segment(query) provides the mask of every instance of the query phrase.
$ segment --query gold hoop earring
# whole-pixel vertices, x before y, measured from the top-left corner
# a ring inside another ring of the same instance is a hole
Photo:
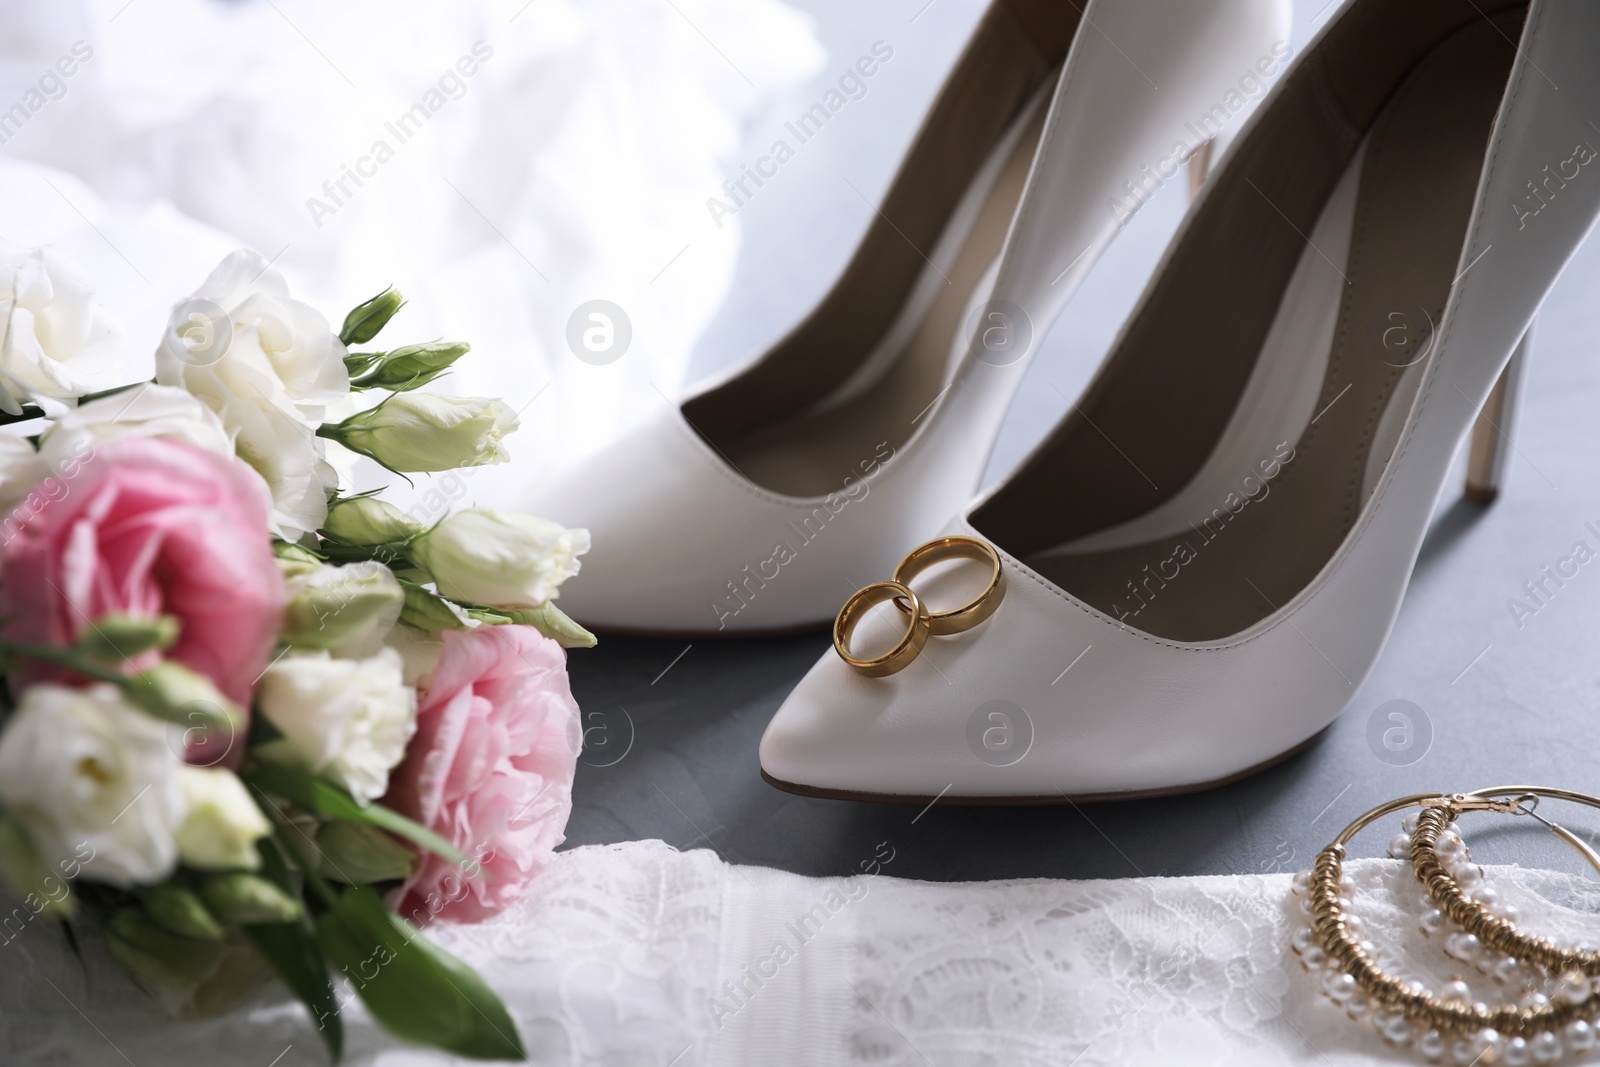
[[[1577,984],[1567,979],[1574,974],[1589,978],[1600,974],[1600,951],[1564,949],[1545,938],[1522,934],[1509,920],[1495,914],[1471,892],[1456,864],[1440,854],[1440,840],[1456,823],[1463,811],[1451,802],[1426,809],[1418,815],[1416,828],[1411,835],[1411,853],[1414,872],[1439,910],[1490,951],[1534,963],[1553,975],[1560,975],[1570,990],[1568,997],[1577,995]],[[1569,791],[1535,787],[1512,787],[1480,791],[1465,796],[1486,798],[1507,795],[1509,807],[1488,809],[1535,817],[1600,870],[1600,855],[1569,831],[1534,814],[1540,798],[1562,799],[1600,808],[1600,799]]]
[[[1558,795],[1566,791],[1522,787],[1484,790],[1471,794],[1418,794],[1387,802],[1359,816],[1319,853],[1304,885],[1311,922],[1307,944],[1327,962],[1322,988],[1333,1001],[1344,1004],[1361,995],[1373,1008],[1373,1021],[1386,1039],[1402,1046],[1415,1041],[1419,1051],[1432,1060],[1444,1055],[1448,1041],[1454,1040],[1454,1052],[1472,1062],[1499,1063],[1502,1053],[1514,1046],[1543,1062],[1552,1052],[1558,1058],[1562,1047],[1555,1034],[1580,1023],[1593,1042],[1588,1021],[1600,1000],[1585,981],[1582,993],[1520,1006],[1487,1007],[1457,996],[1446,998],[1431,992],[1418,981],[1404,981],[1384,971],[1356,935],[1341,892],[1346,845],[1358,832],[1384,816],[1411,807],[1421,807],[1417,825],[1443,820],[1431,810],[1516,812],[1518,800],[1496,799],[1507,794]],[[1297,941],[1296,948],[1311,970],[1317,969]],[[1509,926],[1505,919],[1494,916],[1491,921]]]

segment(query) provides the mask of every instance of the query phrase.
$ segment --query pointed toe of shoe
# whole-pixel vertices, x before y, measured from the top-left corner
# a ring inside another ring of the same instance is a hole
[[[1007,597],[992,617],[967,633],[931,638],[917,659],[899,673],[883,678],[863,677],[829,648],[781,706],[759,745],[762,774],[775,786],[797,793],[844,799],[1008,803],[1029,803],[1183,792],[1220,783],[1281,758],[1333,720],[1344,694],[1329,695],[1308,655],[1302,655],[1292,627],[1268,628],[1250,639],[1219,645],[1187,645],[1154,639],[1091,609],[1008,557]],[[1256,672],[1275,678],[1246,700],[1235,682]]]
[[[782,704],[763,735],[759,751],[762,774],[773,786],[800,794],[847,799],[923,802],[940,795],[981,799],[1031,796],[1044,788],[1026,759],[1033,747],[1036,717],[1023,704],[1040,705],[1015,687],[1016,673],[1007,656],[993,654],[1005,642],[1006,606],[970,634],[934,639],[906,669],[889,677],[867,677],[853,670],[829,648]]]
[[[893,684],[891,680],[859,679],[830,649],[783,702],[764,734],[758,750],[763,776],[772,784],[787,791],[818,796],[845,796],[888,792],[881,762],[875,769],[869,754],[890,731],[887,720],[894,712],[877,683]]]

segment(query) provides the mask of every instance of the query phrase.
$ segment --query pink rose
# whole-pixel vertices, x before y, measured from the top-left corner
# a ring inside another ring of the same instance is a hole
[[[420,924],[438,915],[461,921],[480,921],[503,909],[548,862],[555,847],[563,841],[580,741],[580,717],[569,686],[563,649],[530,627],[513,625],[445,632],[440,660],[420,700],[416,732],[403,763],[394,771],[384,803],[442,835],[475,864],[467,869],[426,852],[403,891],[398,912]]]
[[[240,462],[174,440],[127,437],[97,445],[81,465],[60,477],[61,489],[52,497],[15,510],[0,530],[0,616],[9,639],[69,646],[93,620],[107,613],[175,616],[181,624],[180,636],[167,656],[209,677],[222,692],[248,709],[252,686],[264,667],[282,621],[285,593],[268,534],[269,502],[262,481]],[[23,666],[24,683],[61,675],[35,666]]]

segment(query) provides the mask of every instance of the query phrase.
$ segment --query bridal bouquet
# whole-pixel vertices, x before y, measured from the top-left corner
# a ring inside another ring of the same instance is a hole
[[[399,1037],[471,1057],[523,1059],[520,1037],[504,1005],[476,974],[418,934],[434,916],[479,920],[510,903],[562,840],[580,734],[563,649],[594,642],[551,603],[588,545],[588,533],[534,518],[472,507],[446,516],[426,499],[409,513],[373,494],[344,491],[330,459],[365,455],[393,473],[443,471],[502,461],[517,417],[500,401],[420,392],[469,350],[464,343],[427,343],[364,351],[403,303],[389,290],[353,309],[337,333],[255,252],[232,253],[173,314],[156,350],[154,380],[103,387],[139,373],[75,264],[49,249],[0,253],[0,497],[0,880],[20,904],[0,924],[7,944],[38,915],[61,921],[75,949],[83,918],[98,926],[106,949],[149,991],[181,1004],[243,953],[254,952],[308,1008],[332,1057],[341,1053],[340,1006],[358,996],[376,1020]]]

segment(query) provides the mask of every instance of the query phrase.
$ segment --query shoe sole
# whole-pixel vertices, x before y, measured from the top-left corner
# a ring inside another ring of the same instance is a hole
[[[1300,743],[1256,765],[1228,776],[1200,783],[1151,789],[1072,795],[981,795],[967,796],[892,794],[805,786],[775,778],[763,768],[760,775],[768,784],[782,791],[811,798],[876,803],[930,805],[938,800],[953,806],[1036,806],[1125,801],[1162,798],[1192,794],[1226,786],[1257,774],[1291,758],[1308,748],[1325,734],[1330,727],[1325,727]]]

